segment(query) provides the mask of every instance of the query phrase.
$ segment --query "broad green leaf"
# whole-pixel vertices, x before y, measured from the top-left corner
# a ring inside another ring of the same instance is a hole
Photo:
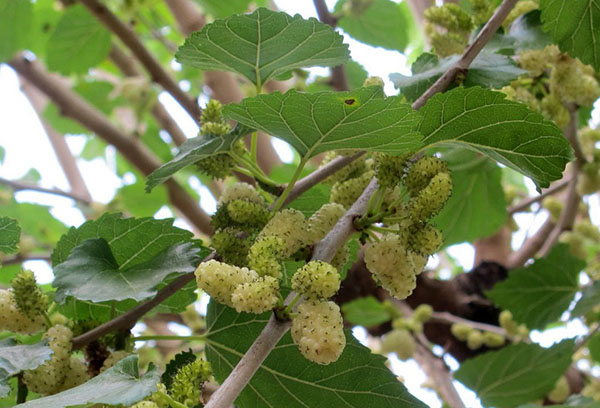
[[[0,215],[18,220],[22,235],[27,235],[33,237],[40,244],[47,244],[51,246],[55,245],[67,228],[64,224],[52,216],[50,212],[50,207],[28,203],[20,203],[13,200],[5,204],[0,201]]]
[[[587,286],[583,289],[581,298],[579,299],[572,312],[572,316],[578,317],[582,316],[592,311],[600,302],[600,281],[596,281],[591,285]]]
[[[218,70],[235,72],[245,77],[259,88],[270,79],[293,69],[314,66],[333,66],[343,64],[349,57],[348,46],[342,43],[343,38],[330,27],[313,18],[306,20],[298,15],[291,17],[285,13],[272,11],[265,8],[260,8],[248,15],[234,15],[222,20],[217,20],[207,25],[200,31],[192,34],[179,49],[176,56],[178,62],[205,70]]]
[[[33,18],[33,8],[30,0],[5,0],[0,3],[0,39],[0,62],[8,60],[18,51],[25,48],[30,37],[30,30]]]
[[[284,407],[293,408],[367,407],[371,408],[408,407],[427,407],[408,392],[405,387],[385,366],[385,358],[371,353],[369,349],[361,345],[347,332],[348,343],[341,357],[337,362],[324,366],[313,363],[305,359],[294,344],[288,332],[265,360],[236,401],[236,406],[240,408]],[[211,301],[208,308],[207,321],[208,327],[206,350],[207,359],[211,362],[215,378],[220,382],[224,380],[258,335],[268,320],[269,312],[259,316],[245,313],[239,314],[233,310]]]
[[[598,70],[600,66],[600,0],[540,0],[541,17],[543,24],[543,29],[551,35],[553,40],[563,52],[567,52],[572,56],[580,59],[583,63],[592,65]]]
[[[363,66],[355,61],[351,60],[344,65],[349,88],[350,90],[354,90],[363,86],[364,81],[368,78],[368,73]]]
[[[357,149],[383,152],[396,155],[416,151],[421,145],[421,136],[413,129],[421,117],[398,96],[385,97],[381,87],[372,86],[349,92],[320,92],[312,95],[291,90],[283,94],[277,92],[244,99],[238,104],[229,104],[224,109],[225,116],[251,128],[255,128],[282,139],[291,144],[303,158],[310,158],[320,153],[336,149]]]
[[[529,329],[544,329],[546,325],[559,319],[563,312],[567,310],[575,295],[578,290],[578,275],[585,266],[585,262],[571,255],[567,244],[557,244],[546,257],[537,259],[532,265],[511,271],[505,281],[498,283],[486,294],[498,307],[511,311],[515,320],[520,323],[525,323]]]
[[[337,25],[351,36],[357,40],[373,46],[394,50],[404,51],[409,42],[410,37],[409,28],[412,18],[408,6],[404,2],[399,4],[390,0],[374,0],[361,14],[355,14],[351,11],[346,12],[338,21]],[[342,12],[345,6],[350,6],[351,1],[344,0],[337,3],[335,9],[336,12]]]
[[[477,87],[459,88],[433,96],[420,111],[423,117],[418,129],[424,136],[423,142],[425,147],[436,145],[462,147],[477,151],[518,171],[532,179],[538,188],[548,187],[550,182],[561,178],[566,164],[572,157],[572,149],[560,130],[553,122],[546,120],[539,114],[528,109],[526,105],[505,99],[505,94]]]
[[[67,296],[72,296],[80,300],[85,300],[97,303],[112,300],[118,301],[128,299],[139,301],[155,296],[157,287],[169,276],[193,272],[201,259],[198,255],[200,250],[191,243],[177,244],[170,247],[148,261],[123,268],[119,266],[106,240],[100,238],[87,240],[72,250],[66,261],[58,265],[54,269],[55,278],[53,282],[53,287],[57,288],[55,300],[62,304]]]
[[[16,220],[8,217],[0,217],[0,252],[9,253],[14,253],[18,251],[18,245],[20,237],[21,229],[18,224]]]
[[[392,316],[389,309],[382,303],[372,296],[367,296],[369,297],[360,298],[344,304],[342,308],[345,320],[355,325],[359,325],[369,327],[381,324],[391,320]]]
[[[181,145],[179,152],[173,159],[152,172],[148,177],[146,183],[146,191],[149,192],[158,185],[164,182],[179,170],[198,161],[213,155],[222,154],[232,151],[233,144],[237,142],[239,138],[250,131],[243,126],[237,126],[233,131],[225,135],[218,137],[211,135],[202,135],[188,140]]]
[[[600,361],[600,334],[597,333],[592,336],[587,345],[588,350],[589,348],[590,356],[594,362],[599,363]]]
[[[471,242],[479,238],[490,236],[494,233],[504,224],[507,214],[504,196],[504,192],[501,181],[502,172],[496,163],[474,152],[464,149],[455,149],[443,154],[443,159],[449,163],[453,182],[453,193],[441,211],[433,220],[434,224],[442,231],[445,246],[467,241]]]
[[[102,238],[107,241],[111,251],[117,263],[122,269],[151,260],[160,253],[173,245],[188,242],[192,239],[192,233],[173,226],[173,219],[156,220],[151,218],[121,218],[121,213],[105,214],[97,220],[87,221],[78,228],[72,228],[61,238],[52,254],[52,263],[56,266],[66,261],[72,249],[89,239],[96,238]]]
[[[519,343],[507,346],[497,351],[491,351],[465,361],[454,375],[456,379],[477,393],[483,405],[501,408],[508,408],[544,397],[551,390],[558,379],[566,370],[571,363],[572,354],[574,350],[574,341],[566,340],[547,349],[543,348],[536,344]]]
[[[31,370],[36,368],[51,358],[53,352],[45,340],[41,342],[29,345],[18,344],[11,338],[0,341],[0,372],[3,371],[10,375],[13,375],[25,370]]]
[[[551,37],[542,30],[541,15],[540,10],[534,10],[517,18],[510,26],[509,34],[515,41],[515,48],[518,50],[541,49],[552,43]]]
[[[216,18],[224,18],[236,14],[240,14],[247,11],[251,2],[258,3],[251,0],[229,0],[225,1],[221,0],[196,0],[206,12]],[[265,1],[263,0],[258,1],[259,5],[264,5]]]
[[[63,74],[86,73],[88,69],[100,63],[107,57],[111,47],[111,34],[83,5],[78,4],[70,7],[64,12],[48,42],[47,51],[47,64],[49,69]]]
[[[163,186],[155,189],[150,193],[145,193],[145,184],[144,180],[141,176],[135,183],[121,187],[118,191],[116,199],[121,202],[124,208],[132,215],[138,217],[144,217],[151,216],[157,212],[162,206],[169,202],[167,192]]]
[[[129,299],[121,301],[115,303],[111,301],[99,303],[95,303],[88,301],[82,301],[69,297],[65,303],[58,306],[58,311],[69,318],[76,320],[93,320],[100,324],[112,319],[115,316],[124,313],[139,304],[136,301]],[[180,313],[184,311],[188,305],[197,300],[197,296],[195,292],[198,288],[194,280],[152,310],[151,314],[156,313]],[[169,278],[161,285],[157,289],[159,290],[174,280]]]
[[[461,57],[456,55],[439,60],[435,54],[423,53],[412,66],[412,76],[406,76],[396,73],[389,74],[390,79],[394,84],[409,101],[415,101],[423,93]],[[472,63],[462,83],[466,87],[478,86],[496,88],[500,88],[508,84],[519,76],[527,72],[517,67],[511,59],[506,56],[488,51],[483,51]]]
[[[63,408],[72,406],[94,404],[122,405],[129,406],[143,399],[157,390],[156,384],[161,380],[157,368],[151,363],[146,373],[140,376],[138,369],[138,355],[133,355],[123,359],[115,365],[83,384],[57,394],[23,403],[15,406],[21,408]]]

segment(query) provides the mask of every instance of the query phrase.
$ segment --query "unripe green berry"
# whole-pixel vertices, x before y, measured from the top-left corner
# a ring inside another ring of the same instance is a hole
[[[504,328],[509,335],[518,335],[519,327],[517,323],[513,319],[512,313],[508,310],[503,310],[499,316],[499,323],[502,328]]]
[[[348,179],[358,177],[367,170],[364,160],[357,159],[337,171],[333,174],[326,178],[322,183],[329,184],[333,184],[344,181]],[[328,163],[342,156],[337,151],[331,151],[326,153],[320,165],[321,168]]]
[[[424,323],[430,320],[432,316],[433,312],[433,308],[431,305],[427,304],[420,304],[414,311],[413,318],[418,321],[422,323]]]
[[[441,173],[448,173],[448,167],[446,163],[438,158],[433,156],[428,156],[420,159],[411,165],[407,173],[404,183],[406,188],[413,197],[418,195],[420,191],[427,187],[433,177]]]
[[[451,332],[454,337],[461,341],[466,341],[470,333],[474,330],[471,326],[464,324],[459,323],[455,323],[451,325]]]
[[[222,108],[222,104],[217,100],[211,99],[203,110],[200,119],[201,123],[208,122],[219,122],[223,121]]]
[[[503,23],[504,27],[508,27],[520,16],[538,8],[538,2],[535,0],[523,0],[518,2],[505,19]]]
[[[446,173],[437,173],[431,180],[427,186],[418,193],[418,195],[410,200],[408,206],[408,211],[414,222],[424,222],[439,212],[443,207],[445,203],[452,193],[452,180],[450,174]]]
[[[571,393],[570,387],[566,377],[562,375],[556,383],[554,387],[547,396],[550,401],[556,404],[559,404],[567,400]]]
[[[219,256],[224,262],[238,266],[246,266],[248,253],[251,243],[250,237],[244,236],[243,232],[235,228],[224,228],[216,231],[211,238],[211,245],[217,252]]]
[[[180,368],[177,373],[173,378],[172,384],[169,390],[169,393],[173,399],[189,407],[193,407],[200,403],[201,389],[203,383],[209,379],[212,373],[211,364],[201,359],[195,361]]]
[[[258,238],[253,244],[248,252],[248,266],[255,271],[261,276],[271,276],[277,279],[280,279],[282,275],[282,268],[281,261],[285,258],[285,254],[287,250],[284,240],[282,238],[275,236],[266,236]]]
[[[247,268],[241,268],[213,260],[210,260],[199,265],[195,272],[198,287],[210,295],[213,299],[230,307],[234,307],[231,301],[231,296],[238,285],[251,282],[258,278],[258,274],[254,271]]]
[[[573,232],[569,231],[565,231],[559,236],[559,241],[565,243],[569,245],[569,251],[572,255],[581,259],[587,259],[588,254],[587,247],[584,237],[580,234]]]
[[[249,313],[260,314],[272,309],[276,306],[279,299],[279,284],[277,279],[270,276],[262,276],[251,282],[241,284],[236,287],[231,297],[231,302],[234,308],[239,312],[245,312]]]
[[[23,270],[12,280],[11,284],[13,291],[13,295],[18,308],[22,312],[30,318],[34,319],[41,314],[46,312],[48,302],[48,298],[41,290],[37,284],[33,272],[25,270]]]
[[[374,86],[378,86],[383,88],[385,84],[382,78],[378,76],[369,76],[363,83],[363,87]]]
[[[263,205],[240,199],[227,202],[227,210],[232,220],[241,225],[249,224],[250,225],[265,225],[269,218],[269,212]]]
[[[328,364],[332,362],[337,361],[345,348],[346,340],[343,330],[343,320],[340,311],[339,306],[332,302],[328,301],[316,302],[308,301],[299,305],[297,309],[297,314],[292,321],[291,334],[293,339],[303,356],[309,360],[319,364]]]
[[[330,200],[331,202],[340,204],[346,208],[349,208],[358,198],[362,192],[367,186],[375,173],[374,171],[367,171],[358,177],[335,183],[332,187],[330,194]]]
[[[480,348],[483,344],[483,336],[481,331],[477,330],[473,330],[468,334],[467,339],[467,347],[472,350],[476,350]]]
[[[287,209],[276,213],[260,232],[258,237],[274,236],[282,239],[284,243],[283,254],[284,257],[289,257],[301,248],[308,244],[310,240],[308,226],[308,222],[302,212],[292,209]]]
[[[373,157],[375,162],[375,174],[380,186],[392,188],[399,185],[404,175],[404,171],[409,155],[393,156],[382,153],[374,153]]]
[[[130,408],[159,408],[159,407],[155,402],[151,401],[141,401],[131,406]]]
[[[410,229],[408,237],[408,243],[411,250],[418,254],[425,256],[431,255],[437,252],[443,243],[443,239],[441,231],[434,227],[428,224],[417,227],[414,227]]]
[[[550,196],[545,198],[542,202],[542,207],[546,209],[549,212],[551,220],[556,223],[560,219],[561,213],[563,209],[563,204],[560,200],[552,196]]]
[[[310,242],[314,243],[318,242],[324,238],[326,234],[330,231],[337,222],[345,213],[345,209],[342,205],[334,203],[327,203],[320,207],[308,220],[308,229],[310,237]]]
[[[244,200],[248,201],[265,206],[265,200],[260,194],[254,187],[247,183],[241,182],[237,182],[226,187],[219,198],[218,204],[222,204],[230,202],[236,200]]]
[[[292,289],[310,299],[327,299],[333,296],[339,290],[340,282],[340,276],[336,269],[331,265],[325,262],[319,261],[311,261],[297,270],[292,277]]]
[[[600,231],[597,226],[593,224],[588,220],[583,220],[577,222],[574,227],[574,232],[579,234],[584,237],[596,243],[600,242]]]
[[[505,344],[506,340],[506,338],[502,335],[498,333],[491,332],[485,331],[483,334],[483,342],[487,347],[492,348],[496,348],[501,347]]]
[[[381,341],[381,351],[384,353],[389,353],[393,352],[397,355],[399,359],[405,361],[413,357],[416,350],[416,343],[413,337],[409,331],[405,329],[394,329],[383,337]]]

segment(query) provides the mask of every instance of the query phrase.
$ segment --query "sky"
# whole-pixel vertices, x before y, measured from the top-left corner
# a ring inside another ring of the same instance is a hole
[[[64,190],[69,190],[69,185],[59,165],[37,116],[25,97],[20,91],[17,76],[8,66],[0,64],[0,145],[7,151],[4,163],[0,165],[0,178],[19,179],[32,167],[41,175],[40,185],[49,188],[55,187]],[[405,56],[399,53],[365,45],[346,36],[345,41],[349,44],[352,58],[362,64],[369,74],[379,76],[386,81],[385,90],[388,95],[397,93],[388,79],[390,73],[395,72],[410,75]],[[78,159],[77,164],[90,190],[93,200],[102,203],[110,202],[122,182],[115,174],[115,152],[109,149],[106,161],[99,159],[89,161]],[[33,192],[18,192],[17,201],[40,203],[51,206],[53,215],[69,226],[78,226],[85,221],[83,215],[68,198]],[[405,383],[411,392],[433,408],[441,407],[441,403],[433,392],[420,387],[426,377],[414,360],[403,362],[390,355],[391,367],[396,374],[404,378]],[[579,323],[575,323],[543,333],[532,332],[533,340],[547,347],[559,339],[585,333],[585,328]],[[196,125],[169,95],[162,93],[159,97],[167,109],[181,125],[188,137],[194,137],[198,130]],[[528,233],[533,233],[543,222],[546,216],[542,213],[535,216],[526,213],[515,218],[522,230],[513,238],[513,246],[518,247]],[[292,14],[298,13],[305,17],[317,17],[311,1],[280,0],[275,2],[280,9]],[[469,244],[452,246],[449,251],[465,270],[471,270],[474,252]],[[195,178],[191,185],[201,195],[201,204],[208,213],[214,212],[217,204],[206,188]],[[51,270],[45,262],[31,261],[26,264],[27,268],[33,270],[41,283],[46,283],[52,280]],[[69,135],[66,140],[75,157],[82,151],[85,143],[85,136]],[[476,408],[480,405],[474,394],[457,382],[459,393],[468,407]],[[290,148],[285,142],[276,140],[275,147],[283,162],[289,162],[294,158]],[[364,328],[356,328],[353,333],[362,343],[370,342]],[[174,216],[166,206],[154,214],[158,219]],[[593,123],[596,127],[600,121],[600,103],[594,113]],[[315,68],[311,70],[312,75],[326,75],[327,68]],[[600,213],[596,211],[592,214],[592,222],[600,225]],[[451,358],[446,358],[446,362],[453,370],[459,365]],[[185,335],[185,328],[173,324],[173,330]],[[596,197],[590,204],[597,210],[600,206]],[[176,225],[185,228],[190,228],[184,221],[178,220]],[[199,304],[200,310],[206,307],[206,297]],[[327,0],[328,4],[332,10],[335,0]],[[530,191],[534,192],[533,184],[529,183]],[[139,325],[136,330],[143,329]]]

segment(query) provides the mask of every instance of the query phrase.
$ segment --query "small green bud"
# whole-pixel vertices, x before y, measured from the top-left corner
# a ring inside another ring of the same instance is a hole
[[[45,313],[48,305],[48,299],[36,283],[35,276],[31,271],[23,270],[12,280],[11,284],[13,291],[14,298],[18,308],[27,316],[32,319],[41,314]]]

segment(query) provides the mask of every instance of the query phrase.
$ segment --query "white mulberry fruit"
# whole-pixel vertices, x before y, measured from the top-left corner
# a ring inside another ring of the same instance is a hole
[[[234,308],[239,312],[243,312],[259,314],[263,313],[274,308],[279,300],[279,285],[278,280],[270,276],[262,276],[251,282],[243,283],[236,287],[231,297],[231,302]]]
[[[339,290],[340,282],[340,277],[335,267],[325,262],[319,261],[311,261],[296,271],[292,277],[292,289],[310,299],[326,299],[331,297]]]
[[[205,291],[215,300],[228,306],[233,307],[231,300],[231,296],[238,285],[254,281],[258,278],[258,274],[254,271],[247,268],[242,268],[230,265],[213,260],[210,260],[199,265],[195,272],[198,287]]]

